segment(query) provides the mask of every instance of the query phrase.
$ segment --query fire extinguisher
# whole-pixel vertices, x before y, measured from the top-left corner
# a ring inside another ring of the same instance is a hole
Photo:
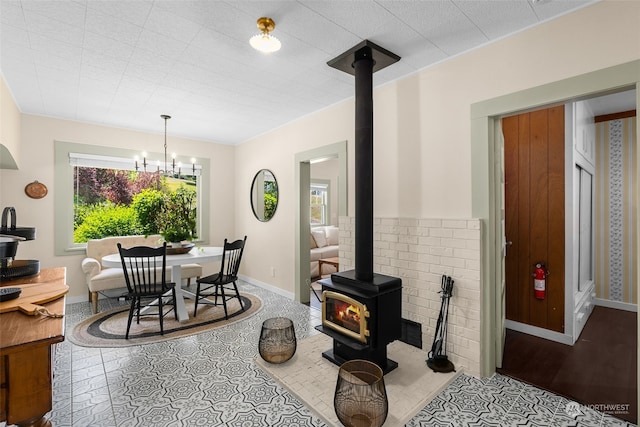
[[[546,276],[549,274],[544,264],[542,263],[536,263],[533,275],[534,279],[534,291],[536,299],[544,299],[546,294]]]

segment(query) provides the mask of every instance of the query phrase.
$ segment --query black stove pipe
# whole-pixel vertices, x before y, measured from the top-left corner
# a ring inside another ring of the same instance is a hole
[[[372,84],[374,62],[370,46],[365,46],[355,52],[353,65],[355,73],[355,186],[355,276],[357,280],[368,282],[373,280],[373,159],[373,107]]]
[[[374,182],[373,167],[373,73],[399,61],[400,57],[368,40],[365,40],[327,63],[328,65],[355,77],[355,248],[355,269],[332,274],[330,279],[321,280],[323,291],[330,290],[350,297],[366,305],[370,313],[370,318],[367,322],[369,336],[364,344],[325,326],[325,320],[317,329],[333,338],[333,348],[324,352],[322,356],[340,366],[347,360],[364,359],[376,363],[386,374],[398,366],[397,362],[387,358],[387,344],[402,337],[401,311],[402,307],[402,284],[401,279],[373,273],[373,186]]]

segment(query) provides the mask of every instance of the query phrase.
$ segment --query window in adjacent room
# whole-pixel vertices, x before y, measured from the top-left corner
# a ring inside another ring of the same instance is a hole
[[[310,189],[310,222],[311,226],[316,226],[329,225],[329,182],[318,182],[312,181]]]

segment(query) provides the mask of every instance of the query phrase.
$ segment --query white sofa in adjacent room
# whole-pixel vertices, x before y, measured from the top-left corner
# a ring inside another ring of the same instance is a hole
[[[108,237],[100,239],[95,239],[87,241],[86,251],[87,257],[82,260],[82,269],[86,277],[86,281],[89,291],[89,300],[92,302],[94,314],[98,312],[98,293],[108,290],[115,289],[126,288],[123,271],[119,268],[107,268],[102,266],[101,261],[102,257],[112,254],[118,253],[117,243],[121,243],[123,247],[128,248],[135,246],[161,246],[161,236],[157,235],[152,235],[148,236],[126,236]],[[181,266],[181,273],[182,279],[199,278],[202,274],[202,266],[198,264],[187,264]],[[170,267],[167,267],[168,278],[171,274]]]
[[[319,265],[318,260],[324,258],[339,257],[339,228],[334,226],[311,227],[311,236],[310,240],[311,244],[310,255],[311,278],[315,278],[324,275],[333,273],[337,271],[336,267],[323,263],[322,272],[319,271]]]

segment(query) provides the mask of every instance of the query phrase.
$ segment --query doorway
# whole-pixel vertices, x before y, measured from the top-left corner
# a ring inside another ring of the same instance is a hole
[[[310,219],[311,235],[310,266],[311,270],[310,277],[311,281],[310,292],[310,307],[321,311],[321,284],[317,281],[328,277],[332,273],[337,271],[339,264],[339,240],[338,193],[339,170],[337,157],[330,157],[310,161]]]
[[[637,140],[635,133],[636,90],[631,90],[608,95],[570,102],[565,105],[502,117],[500,133],[503,137],[504,166],[505,292],[505,323],[508,328],[571,345],[577,340],[595,304],[625,310],[637,311],[637,293],[634,288],[638,276],[637,253]],[[546,274],[543,292],[534,291],[533,269],[540,262]]]
[[[295,263],[295,300],[305,304],[310,304],[311,275],[310,250],[311,245],[310,236],[310,197],[311,175],[311,163],[320,161],[324,159],[336,159],[338,173],[334,190],[337,191],[337,216],[347,216],[347,141],[343,141],[296,154],[295,161],[296,202],[295,247],[296,258]]]
[[[546,105],[556,105],[577,100],[629,90],[635,90],[635,105],[640,104],[640,78],[640,59],[631,62],[581,75],[477,103],[471,106],[472,162],[472,215],[481,219],[484,233],[487,238],[482,241],[483,260],[482,264],[481,289],[483,305],[481,311],[481,323],[483,332],[481,346],[484,357],[482,361],[481,372],[482,376],[491,376],[502,364],[503,358],[505,323],[504,319],[505,305],[503,251],[505,247],[502,237],[503,206],[501,197],[502,191],[502,164],[498,149],[500,132],[499,127],[500,118],[515,112],[539,109]],[[638,283],[636,279],[633,288],[634,292],[638,293]],[[638,133],[640,125],[636,120],[635,132]],[[637,250],[639,245],[637,241],[632,244]]]
[[[574,100],[628,90],[636,90],[636,106],[640,96],[637,90],[640,86],[640,60],[635,60],[630,62],[587,73],[476,103],[471,105],[471,156],[472,192],[471,205],[473,217],[480,219],[484,236],[481,248],[483,255],[481,263],[481,347],[483,356],[480,367],[481,375],[490,377],[502,363],[504,340],[504,300],[505,294],[503,286],[504,272],[502,258],[504,243],[502,239],[501,224],[504,218],[501,197],[502,185],[499,181],[502,168],[501,158],[497,155],[496,140],[499,134],[499,118],[515,112],[537,109],[545,105],[556,105]],[[635,291],[639,290],[636,282]],[[636,133],[639,127],[636,123]]]
[[[507,116],[501,120],[504,138],[505,224],[507,247],[505,260],[506,292],[505,310],[507,322],[504,356],[499,373],[513,377],[631,422],[637,422],[637,307],[628,294],[623,300],[621,289],[630,289],[630,280],[621,285],[612,271],[596,282],[610,290],[611,300],[594,287],[596,246],[600,252],[604,247],[619,276],[637,276],[637,268],[628,258],[634,258],[634,250],[627,244],[617,252],[608,250],[617,233],[631,242],[638,238],[633,213],[638,208],[629,195],[637,191],[634,187],[637,165],[635,150],[637,139],[633,133],[636,101],[635,90],[610,96],[611,106],[592,111],[590,105],[599,103],[597,97],[556,107]],[[550,294],[539,300],[534,296],[531,258],[548,260],[547,267],[553,273],[546,280],[546,291],[567,293],[567,298],[556,298],[555,303],[543,304]],[[540,334],[533,328],[511,327],[517,322],[564,333],[571,338],[568,342]],[[558,311],[558,305],[566,310],[567,329],[562,322],[553,326],[553,311]],[[626,212],[617,220],[611,219],[610,209]],[[594,216],[602,216],[598,224],[599,234],[595,234]],[[614,121],[603,128],[593,122]],[[560,248],[552,259],[549,251],[551,247]],[[566,274],[554,274],[566,264]],[[556,139],[556,153],[550,149]],[[537,175],[535,169],[549,172]],[[552,159],[560,165],[554,170]],[[567,237],[565,254],[565,219]],[[560,119],[566,110],[567,120]],[[566,219],[563,206],[566,199]],[[570,175],[562,179],[564,171]]]

